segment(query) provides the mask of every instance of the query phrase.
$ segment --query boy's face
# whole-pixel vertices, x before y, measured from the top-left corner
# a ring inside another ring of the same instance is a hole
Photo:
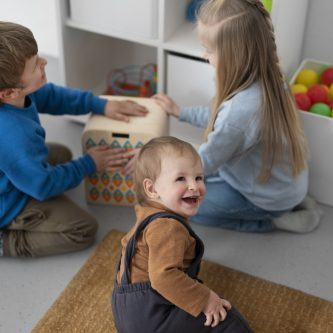
[[[47,82],[45,70],[45,67],[47,63],[46,59],[43,58],[37,55],[35,55],[26,61],[24,71],[22,75],[20,84],[22,85],[21,92],[24,96],[29,94],[37,90],[41,87]]]
[[[159,176],[154,183],[154,189],[156,193],[156,202],[160,203],[177,214],[187,217],[194,216],[197,212],[205,194],[206,189],[205,188],[204,179],[201,161],[199,159],[195,159],[188,154],[180,156],[175,154],[170,154],[163,156],[161,163],[161,171]]]

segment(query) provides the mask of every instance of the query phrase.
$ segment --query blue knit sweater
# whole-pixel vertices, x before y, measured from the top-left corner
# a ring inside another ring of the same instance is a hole
[[[62,193],[76,186],[88,175],[96,171],[96,166],[90,155],[86,154],[80,158],[57,166],[52,166],[47,163],[48,151],[45,141],[45,132],[40,122],[38,113],[46,113],[54,115],[72,114],[73,115],[86,114],[90,112],[103,114],[106,101],[88,92],[56,86],[52,84],[46,84],[37,91],[26,97],[24,108],[18,108],[8,104],[0,104],[0,224],[0,228],[4,227],[16,217],[31,197],[41,201]]]

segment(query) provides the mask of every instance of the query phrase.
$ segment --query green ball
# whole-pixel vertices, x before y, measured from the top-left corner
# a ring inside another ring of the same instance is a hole
[[[318,114],[329,117],[331,116],[331,109],[327,104],[323,103],[314,103],[309,110],[310,112]]]

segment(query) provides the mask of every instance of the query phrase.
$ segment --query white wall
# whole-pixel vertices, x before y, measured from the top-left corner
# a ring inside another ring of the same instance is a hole
[[[63,81],[59,67],[59,60],[61,49],[60,45],[61,41],[60,32],[60,22],[58,21],[57,2],[63,0],[0,0],[0,21],[9,21],[21,24],[27,27],[32,31],[37,42],[40,54],[45,57],[48,61],[46,69],[47,76],[50,81],[57,83],[62,83]]]
[[[309,2],[308,15],[304,34],[302,58],[310,58],[319,60],[330,63],[333,63],[333,34],[332,30],[333,22],[332,18],[333,12],[333,0],[310,0]]]

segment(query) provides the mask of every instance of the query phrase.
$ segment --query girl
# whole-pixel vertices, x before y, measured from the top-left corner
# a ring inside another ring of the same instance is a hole
[[[205,193],[205,187],[201,160],[195,149],[188,143],[172,137],[159,137],[151,140],[142,148],[137,159],[134,179],[138,204],[135,208],[137,217],[136,223],[122,240],[122,255],[112,297],[112,307],[116,326],[119,333],[169,333],[173,332],[190,333],[208,332],[225,333],[248,333],[252,332],[247,323],[238,312],[227,300],[221,298],[206,286],[199,282],[197,278],[204,249],[202,242],[189,225],[188,218],[196,213]]]
[[[280,69],[272,23],[269,15],[260,0],[206,0],[198,12],[198,36],[205,50],[204,57],[216,70],[216,93],[211,113],[206,107],[179,108],[170,98],[160,93],[154,97],[166,112],[193,125],[206,128],[206,142],[200,146],[199,153],[203,162],[207,188],[207,195],[197,214],[192,220],[199,223],[244,231],[268,231],[277,228],[298,232],[309,232],[319,224],[320,212],[310,198],[297,207],[297,212],[291,212],[306,196],[308,185],[307,150],[303,132],[291,93]]]

